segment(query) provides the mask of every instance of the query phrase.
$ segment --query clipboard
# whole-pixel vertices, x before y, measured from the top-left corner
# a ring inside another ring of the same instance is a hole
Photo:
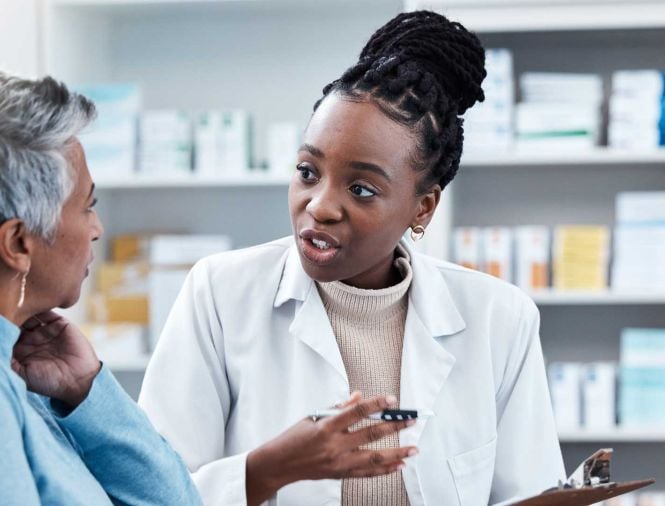
[[[655,479],[646,479],[642,480],[607,484],[577,488],[559,489],[551,491],[547,491],[539,495],[510,504],[513,506],[587,506],[645,487],[654,483]]]
[[[587,506],[654,484],[656,479],[650,479],[622,482],[611,482],[610,477],[610,465],[613,454],[613,449],[599,449],[582,462],[565,483],[560,481],[557,487],[549,489],[538,495],[524,499],[503,503],[512,506]]]

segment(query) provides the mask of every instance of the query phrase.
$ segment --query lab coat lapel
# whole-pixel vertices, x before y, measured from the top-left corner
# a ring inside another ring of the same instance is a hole
[[[413,280],[409,296],[409,307],[405,324],[405,330],[402,356],[400,404],[406,408],[433,410],[436,399],[455,364],[455,357],[445,349],[446,337],[462,331],[465,327],[465,323],[458,311],[442,275],[434,260],[415,253],[407,247],[411,255],[413,272]],[[402,445],[416,445],[426,425],[426,421],[421,421],[412,428],[403,432],[400,438]],[[446,413],[436,413],[437,416],[446,416]]]
[[[324,306],[315,284],[302,268],[296,247],[292,245],[287,256],[281,281],[275,299],[274,306],[279,307],[290,299],[295,301],[295,312],[294,317],[289,327],[290,334],[301,341],[315,352],[335,370],[346,381],[348,391],[348,380],[343,362],[335,336]]]

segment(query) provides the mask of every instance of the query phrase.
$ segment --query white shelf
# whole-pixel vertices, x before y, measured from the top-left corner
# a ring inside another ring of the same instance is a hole
[[[559,431],[559,440],[563,443],[658,443],[665,442],[665,427],[660,428],[648,429],[633,429],[619,428],[607,430],[593,430]]]
[[[290,175],[251,174],[221,177],[177,176],[152,176],[142,175],[124,179],[96,180],[96,187],[100,189],[143,189],[181,188],[252,187],[257,186],[262,187],[287,186],[291,178]]]
[[[596,0],[564,1],[506,0],[499,5],[497,1],[489,0],[465,2],[450,2],[446,0],[407,0],[405,3],[407,10],[431,8],[441,12],[450,18],[463,23],[465,27],[477,32],[494,33],[624,29],[665,28],[665,4],[659,0],[644,0],[626,1]]]
[[[530,166],[536,167],[563,166],[636,165],[663,165],[665,170],[665,150],[637,153],[623,152],[600,148],[586,153],[572,154],[510,153],[487,155],[468,154],[462,157],[462,167],[475,168],[488,168]],[[273,174],[261,173],[259,169],[251,169],[256,172],[245,175],[206,177],[179,175],[175,176],[153,175],[138,175],[123,179],[96,180],[96,187],[104,189],[163,188],[231,187],[266,186],[264,187],[287,186],[292,178],[289,174]]]
[[[614,292],[610,290],[595,292],[565,292],[554,290],[544,290],[529,293],[533,300],[539,305],[661,305],[665,305],[665,291],[620,292]]]
[[[630,165],[665,164],[665,149],[642,152],[629,152],[600,147],[592,151],[576,153],[516,153],[499,153],[483,155],[472,153],[463,155],[461,162],[463,167],[536,166],[562,166],[566,165],[575,166],[618,165]]]

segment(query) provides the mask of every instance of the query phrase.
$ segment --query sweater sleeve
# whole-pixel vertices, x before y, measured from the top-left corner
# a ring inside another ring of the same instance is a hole
[[[231,405],[231,395],[226,373],[223,350],[223,331],[214,303],[209,271],[203,260],[190,272],[167,320],[146,373],[139,401],[157,428],[183,457],[192,474],[195,483],[206,505],[242,506],[246,505],[245,475],[246,454],[227,456],[225,450],[225,429]]]
[[[537,494],[557,484],[558,479],[565,479],[565,473],[552,411],[539,335],[539,313],[532,301],[525,300],[508,358],[503,379],[496,396],[497,414],[497,452],[491,499],[491,503]]]
[[[36,484],[28,460],[25,450],[23,436],[23,413],[16,399],[16,394],[9,381],[4,371],[0,370],[0,435],[0,456],[0,494],[3,506],[37,506],[41,504]]]
[[[200,498],[181,459],[170,446],[155,430],[146,416],[121,387],[107,368],[103,366],[94,381],[90,392],[84,401],[66,416],[60,417],[58,410],[50,406],[55,418],[63,429],[69,433],[76,443],[86,465],[116,505],[195,505],[201,503]]]

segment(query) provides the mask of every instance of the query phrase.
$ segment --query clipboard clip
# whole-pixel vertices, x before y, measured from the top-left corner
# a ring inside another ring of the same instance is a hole
[[[611,477],[610,470],[611,460],[613,456],[613,448],[606,448],[604,449],[599,449],[581,463],[575,471],[570,475],[565,483],[559,482],[559,488],[571,488],[594,487],[602,485],[611,485]]]

